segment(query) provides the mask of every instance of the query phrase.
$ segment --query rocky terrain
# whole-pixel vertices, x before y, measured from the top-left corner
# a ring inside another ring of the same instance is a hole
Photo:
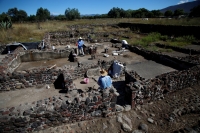
[[[193,45],[191,51],[196,53],[192,56],[187,51],[183,54],[181,50],[165,54],[148,51],[135,47],[132,49],[134,52],[128,50],[120,51],[120,47],[115,47],[109,42],[105,43],[95,43],[98,47],[95,59],[91,59],[91,55],[78,56],[77,62],[70,62],[67,58],[57,59],[49,59],[33,62],[23,62],[16,68],[14,73],[8,73],[0,77],[1,84],[0,103],[0,132],[4,133],[11,132],[65,133],[126,133],[196,133],[200,132],[200,95],[199,70],[199,50],[195,50]],[[131,92],[131,99],[127,98],[127,85],[129,82],[124,75],[117,79],[113,79],[113,85],[117,90],[120,95],[117,97],[112,92],[106,93],[98,91],[98,87],[97,82],[98,74],[92,73],[89,84],[84,84],[83,81],[85,72],[89,69],[97,69],[97,67],[108,67],[112,59],[116,59],[124,63],[127,71],[133,71],[133,75],[129,78],[137,81],[134,83],[130,83]],[[55,86],[55,82],[58,81],[61,71],[63,74],[69,91],[67,91]],[[57,46],[55,51],[50,50],[46,52],[58,53],[66,50],[66,46]],[[12,58],[3,56],[1,59],[7,63],[2,70],[6,70],[8,62]],[[117,56],[112,56],[113,51],[122,52]],[[144,85],[149,92],[150,97],[146,96],[147,92],[144,91]],[[80,62],[83,67],[77,67]],[[56,67],[48,67],[53,65],[56,64]],[[159,87],[161,83],[165,87]],[[183,64],[177,65],[179,61]],[[148,101],[146,97],[152,98]],[[109,49],[105,53],[105,48]],[[110,57],[105,57],[106,53]],[[197,44],[195,47],[200,48]],[[13,53],[12,57],[16,58]],[[169,60],[169,64],[165,63]],[[160,78],[154,80],[155,77]],[[87,44],[90,46],[94,44]],[[133,95],[135,91],[136,96]],[[150,87],[148,88],[148,82]]]

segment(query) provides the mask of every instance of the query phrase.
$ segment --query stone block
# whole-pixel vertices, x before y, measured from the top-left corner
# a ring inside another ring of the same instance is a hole
[[[87,77],[93,77],[101,75],[100,74],[100,68],[98,67],[96,68],[92,68],[88,69],[86,73]]]

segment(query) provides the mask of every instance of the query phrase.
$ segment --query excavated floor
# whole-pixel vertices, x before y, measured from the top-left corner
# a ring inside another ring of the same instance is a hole
[[[82,57],[78,55],[78,60],[84,64],[93,63],[97,63],[99,59],[107,61],[113,60],[114,58],[127,64],[127,70],[133,70],[135,71],[143,77],[147,79],[149,78],[153,78],[158,75],[164,73],[172,71],[175,71],[175,69],[159,64],[153,61],[149,61],[144,58],[141,56],[136,54],[129,51],[123,52],[123,55],[116,56],[112,56],[112,51],[118,50],[118,48],[111,47],[111,43],[104,43],[102,44],[96,44],[100,46],[98,46],[96,59],[92,60],[90,55],[86,55]],[[24,103],[28,103],[39,100],[51,97],[56,95],[65,96],[66,92],[62,90],[56,89],[54,88],[53,83],[49,85],[51,89],[46,89],[46,85],[33,87],[4,93],[0,93],[0,108],[10,107],[19,105]],[[61,67],[65,65],[70,65],[77,66],[77,62],[69,62],[67,58],[63,58],[59,59],[47,60],[32,62],[24,62],[15,70],[18,71],[24,71],[22,70],[37,68],[37,67],[52,66],[56,64],[57,67]],[[85,90],[89,88],[87,87],[93,87],[98,88],[98,85],[95,80],[91,79],[90,80],[89,84],[81,84],[81,81],[83,81],[83,77],[81,77],[73,82],[75,84],[77,89],[80,89]],[[118,101],[122,101],[117,104],[126,104],[123,100],[123,92],[122,88],[124,88],[124,77],[121,77],[122,82],[118,81],[115,81],[114,85],[121,94]],[[104,57],[104,49],[105,47],[109,47],[109,52],[108,50],[109,57]],[[67,46],[60,46],[55,48],[59,49],[63,49]],[[95,45],[93,44],[87,44],[90,45]],[[74,47],[76,46],[72,46],[70,47]]]

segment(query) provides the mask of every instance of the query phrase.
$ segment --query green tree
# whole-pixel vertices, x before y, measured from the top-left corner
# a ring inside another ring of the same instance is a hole
[[[147,15],[148,18],[154,18],[155,17],[153,13],[151,12],[150,11]]]
[[[151,13],[153,13],[153,17],[158,17],[162,15],[163,14],[159,11],[161,10],[152,10]]]
[[[28,15],[27,14],[24,10],[18,10],[16,7],[14,8],[9,9],[7,13],[10,17],[12,20],[13,21],[22,21],[26,20]]]
[[[174,14],[173,13],[171,10],[167,10],[164,14],[165,17],[170,17]]]
[[[80,19],[80,11],[79,13],[78,9],[72,8],[74,9],[67,8],[65,11],[65,15],[68,20],[71,20]]]
[[[177,9],[175,10],[173,15],[175,16],[184,15],[184,10],[182,9]]]
[[[139,10],[140,10],[142,14],[141,15],[142,18],[148,17],[149,10],[148,12],[148,10],[144,8],[140,8]]]
[[[108,18],[108,14],[101,14],[101,18]]]
[[[143,18],[148,17],[149,11],[148,10],[144,8],[140,8],[140,9],[133,11],[132,16],[136,18]]]
[[[142,11],[140,10],[135,10],[134,12],[133,10],[132,16],[135,18],[141,18],[142,16]]]
[[[16,8],[12,8],[8,10],[7,14],[11,17],[12,21],[18,21],[18,16],[17,18],[18,13],[18,9],[15,7]]]
[[[48,9],[43,9],[41,6],[38,10],[37,8],[36,17],[37,17],[39,21],[45,21],[50,18],[50,13]]]
[[[120,17],[124,18],[125,16],[126,18],[126,11],[125,10],[121,8],[120,11]]]
[[[9,16],[4,12],[1,14],[0,15],[0,22],[5,21],[5,18],[6,20]]]
[[[189,18],[190,17],[200,17],[200,5],[199,5],[195,7],[190,10]]]
[[[108,17],[113,18],[117,18],[124,17],[125,16],[125,12],[122,8],[114,7],[108,12]]]
[[[55,20],[66,20],[66,19],[65,15],[57,15],[59,16],[55,16]]]
[[[28,22],[29,21],[33,21],[32,22],[36,21],[36,15],[31,15],[27,17]]]
[[[129,9],[125,11],[125,17],[127,18],[131,18],[132,16],[132,12],[134,12],[130,9]]]
[[[18,21],[25,21],[26,20],[28,16],[26,12],[23,10],[19,10],[17,14]]]

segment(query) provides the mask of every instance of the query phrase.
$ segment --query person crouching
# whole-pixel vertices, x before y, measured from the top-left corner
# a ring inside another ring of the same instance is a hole
[[[110,76],[108,74],[106,70],[102,69],[101,71],[100,69],[100,73],[101,75],[98,80],[98,85],[99,85],[101,90],[107,89],[112,87],[112,80]]]
[[[101,76],[99,77],[98,82],[97,82],[100,87],[101,92],[102,91],[111,92],[118,96],[119,96],[119,94],[115,88],[114,88],[112,84],[112,80],[110,76],[108,74],[106,70],[102,69],[100,71]]]

